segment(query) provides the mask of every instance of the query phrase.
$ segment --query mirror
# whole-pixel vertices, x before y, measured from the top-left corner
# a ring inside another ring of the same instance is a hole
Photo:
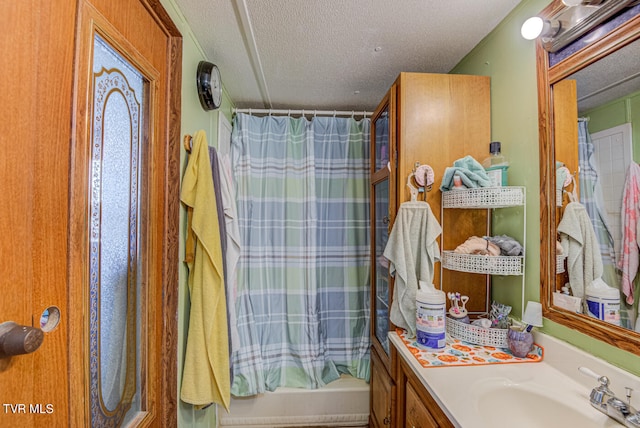
[[[638,316],[638,302],[640,298],[640,271],[636,274],[634,267],[640,256],[632,253],[638,248],[635,238],[636,223],[625,220],[631,232],[624,233],[623,200],[631,201],[624,189],[631,163],[640,162],[640,39],[640,6],[631,6],[558,53],[550,54],[537,44],[540,132],[541,193],[541,264],[542,300],[545,317],[620,348],[640,355],[640,320]],[[560,1],[554,1],[541,15],[551,16],[563,7]],[[631,253],[623,251],[625,242],[630,243]],[[632,280],[622,282],[623,273]],[[640,243],[640,222],[637,236]]]

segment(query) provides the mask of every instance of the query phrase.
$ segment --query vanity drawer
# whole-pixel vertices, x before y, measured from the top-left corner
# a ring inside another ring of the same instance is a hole
[[[405,426],[408,428],[438,428],[438,425],[429,412],[412,386],[410,382],[406,382],[405,411]]]

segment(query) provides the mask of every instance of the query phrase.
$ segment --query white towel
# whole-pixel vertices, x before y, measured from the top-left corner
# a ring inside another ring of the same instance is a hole
[[[428,203],[423,201],[414,201],[401,204],[399,209],[387,244],[383,254],[390,262],[390,273],[395,276],[395,284],[390,314],[390,319],[395,325],[404,329],[415,338],[416,324],[416,305],[415,298],[419,280],[429,284],[433,283],[434,267],[435,262],[440,260],[437,238],[442,232],[441,226],[433,214]]]
[[[239,348],[240,339],[237,327],[237,321],[235,305],[237,294],[237,266],[240,258],[241,246],[241,241],[236,203],[234,195],[233,184],[229,154],[218,156],[218,162],[220,170],[221,186],[221,194],[223,202],[227,234],[226,235],[227,247],[226,260],[225,260],[227,276],[226,281],[226,288],[229,304],[227,308],[229,317],[229,326],[231,338],[231,354]]]
[[[563,249],[563,254],[567,254],[567,265],[572,294],[576,297],[583,298],[586,285],[590,285],[594,280],[601,277],[603,273],[603,266],[598,243],[593,227],[585,207],[580,202],[570,202],[566,207],[561,221],[558,226],[558,231]]]

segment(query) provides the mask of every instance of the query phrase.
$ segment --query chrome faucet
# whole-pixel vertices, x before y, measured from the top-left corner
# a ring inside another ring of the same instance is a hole
[[[640,413],[631,406],[630,402],[631,392],[631,388],[626,388],[627,403],[616,397],[614,393],[609,389],[609,379],[605,376],[601,376],[586,367],[579,367],[580,372],[597,380],[601,384],[592,390],[590,396],[590,402],[592,406],[627,427],[634,428],[640,428]]]

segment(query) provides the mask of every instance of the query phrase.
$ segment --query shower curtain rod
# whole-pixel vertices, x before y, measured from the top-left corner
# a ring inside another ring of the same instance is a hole
[[[246,113],[250,114],[254,113],[258,114],[277,115],[299,115],[303,116],[307,115],[320,116],[358,116],[369,117],[374,113],[367,111],[350,111],[328,110],[301,109],[255,109],[249,108],[242,109],[234,108],[232,113]]]

